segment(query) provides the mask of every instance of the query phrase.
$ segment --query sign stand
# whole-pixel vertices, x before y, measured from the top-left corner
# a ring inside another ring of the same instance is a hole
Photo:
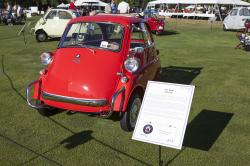
[[[146,89],[140,110],[137,120],[134,132],[132,138],[134,140],[150,143],[158,145],[158,162],[159,166],[163,166],[164,162],[162,161],[162,157],[161,146],[164,146],[181,150],[187,123],[192,101],[194,91],[195,87],[193,85],[189,85],[177,84],[161,82],[149,81]]]

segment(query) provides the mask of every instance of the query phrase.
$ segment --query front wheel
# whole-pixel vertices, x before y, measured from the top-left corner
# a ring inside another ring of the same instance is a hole
[[[46,107],[37,108],[38,113],[43,116],[48,117],[56,114],[60,111],[59,110],[53,107],[45,106]],[[36,102],[36,105],[41,105],[41,103],[38,99]]]
[[[36,34],[36,40],[39,42],[43,42],[47,41],[48,37],[47,34],[43,31],[38,31]]]
[[[55,108],[41,108],[37,109],[37,110],[40,115],[41,115],[45,117],[48,117],[54,115],[58,113],[58,110]]]
[[[121,118],[120,122],[121,128],[125,131],[130,131],[134,130],[134,129],[137,119],[140,110],[141,104],[141,100],[140,96],[136,93],[134,93],[131,97],[129,102],[128,105],[126,112],[124,112],[121,114]]]

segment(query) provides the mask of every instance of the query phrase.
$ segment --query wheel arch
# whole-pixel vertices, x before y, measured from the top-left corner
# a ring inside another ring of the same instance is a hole
[[[38,34],[39,32],[43,32],[48,36],[48,33],[47,35],[46,31],[43,30],[45,29],[37,29],[35,32],[35,34]]]
[[[125,101],[123,107],[122,112],[125,112],[130,100],[131,100],[131,95],[132,97],[135,93],[139,93],[138,94],[142,101],[144,94],[145,90],[144,89],[142,86],[139,85],[135,87],[134,88],[128,96],[126,101],[125,99]]]

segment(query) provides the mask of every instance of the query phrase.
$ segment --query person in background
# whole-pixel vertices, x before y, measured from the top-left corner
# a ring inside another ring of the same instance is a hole
[[[74,3],[74,0],[71,0],[70,4],[69,9],[74,10],[76,10],[76,7]]]
[[[111,3],[111,12],[112,14],[116,14],[117,12],[117,5],[116,5],[114,0],[112,0]]]
[[[12,8],[12,12],[15,13],[17,12],[17,5],[15,4]]]
[[[104,12],[108,14],[111,13],[111,5],[109,4],[108,3],[105,7],[105,8]]]
[[[121,1],[118,5],[118,13],[125,14],[125,13],[129,13],[130,7],[128,3],[124,1]]]
[[[94,11],[89,12],[89,16],[93,16],[99,14],[95,11],[97,10],[92,10]]]
[[[17,17],[20,17],[21,15],[21,7],[18,3],[17,8]]]
[[[7,2],[6,9],[8,12],[11,8],[11,7],[9,3],[10,2]]]

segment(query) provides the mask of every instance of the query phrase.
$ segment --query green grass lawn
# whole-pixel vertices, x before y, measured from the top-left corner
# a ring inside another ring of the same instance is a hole
[[[246,166],[250,164],[250,58],[250,52],[234,48],[239,42],[235,36],[235,32],[223,32],[221,23],[214,24],[212,31],[208,22],[178,20],[177,25],[175,20],[170,20],[166,27],[166,33],[161,36],[154,36],[156,45],[160,51],[161,63],[163,68],[162,81],[196,85],[196,87],[189,118],[189,122],[182,150],[177,150],[166,147],[162,148],[162,160],[170,165],[187,166],[219,165]],[[0,59],[1,63],[0,80],[0,165],[111,165],[158,165],[158,146],[131,140],[132,134],[121,130],[118,118],[102,119],[85,115],[80,113],[69,115],[66,111],[48,118],[42,117],[33,109],[27,106],[25,99],[25,87],[31,81],[37,79],[39,72],[43,67],[40,63],[39,55],[44,51],[52,50],[56,48],[58,41],[51,41],[44,43],[37,43],[34,36],[26,34],[27,45],[24,44],[22,36],[16,36],[21,26],[11,27],[0,25]]]

